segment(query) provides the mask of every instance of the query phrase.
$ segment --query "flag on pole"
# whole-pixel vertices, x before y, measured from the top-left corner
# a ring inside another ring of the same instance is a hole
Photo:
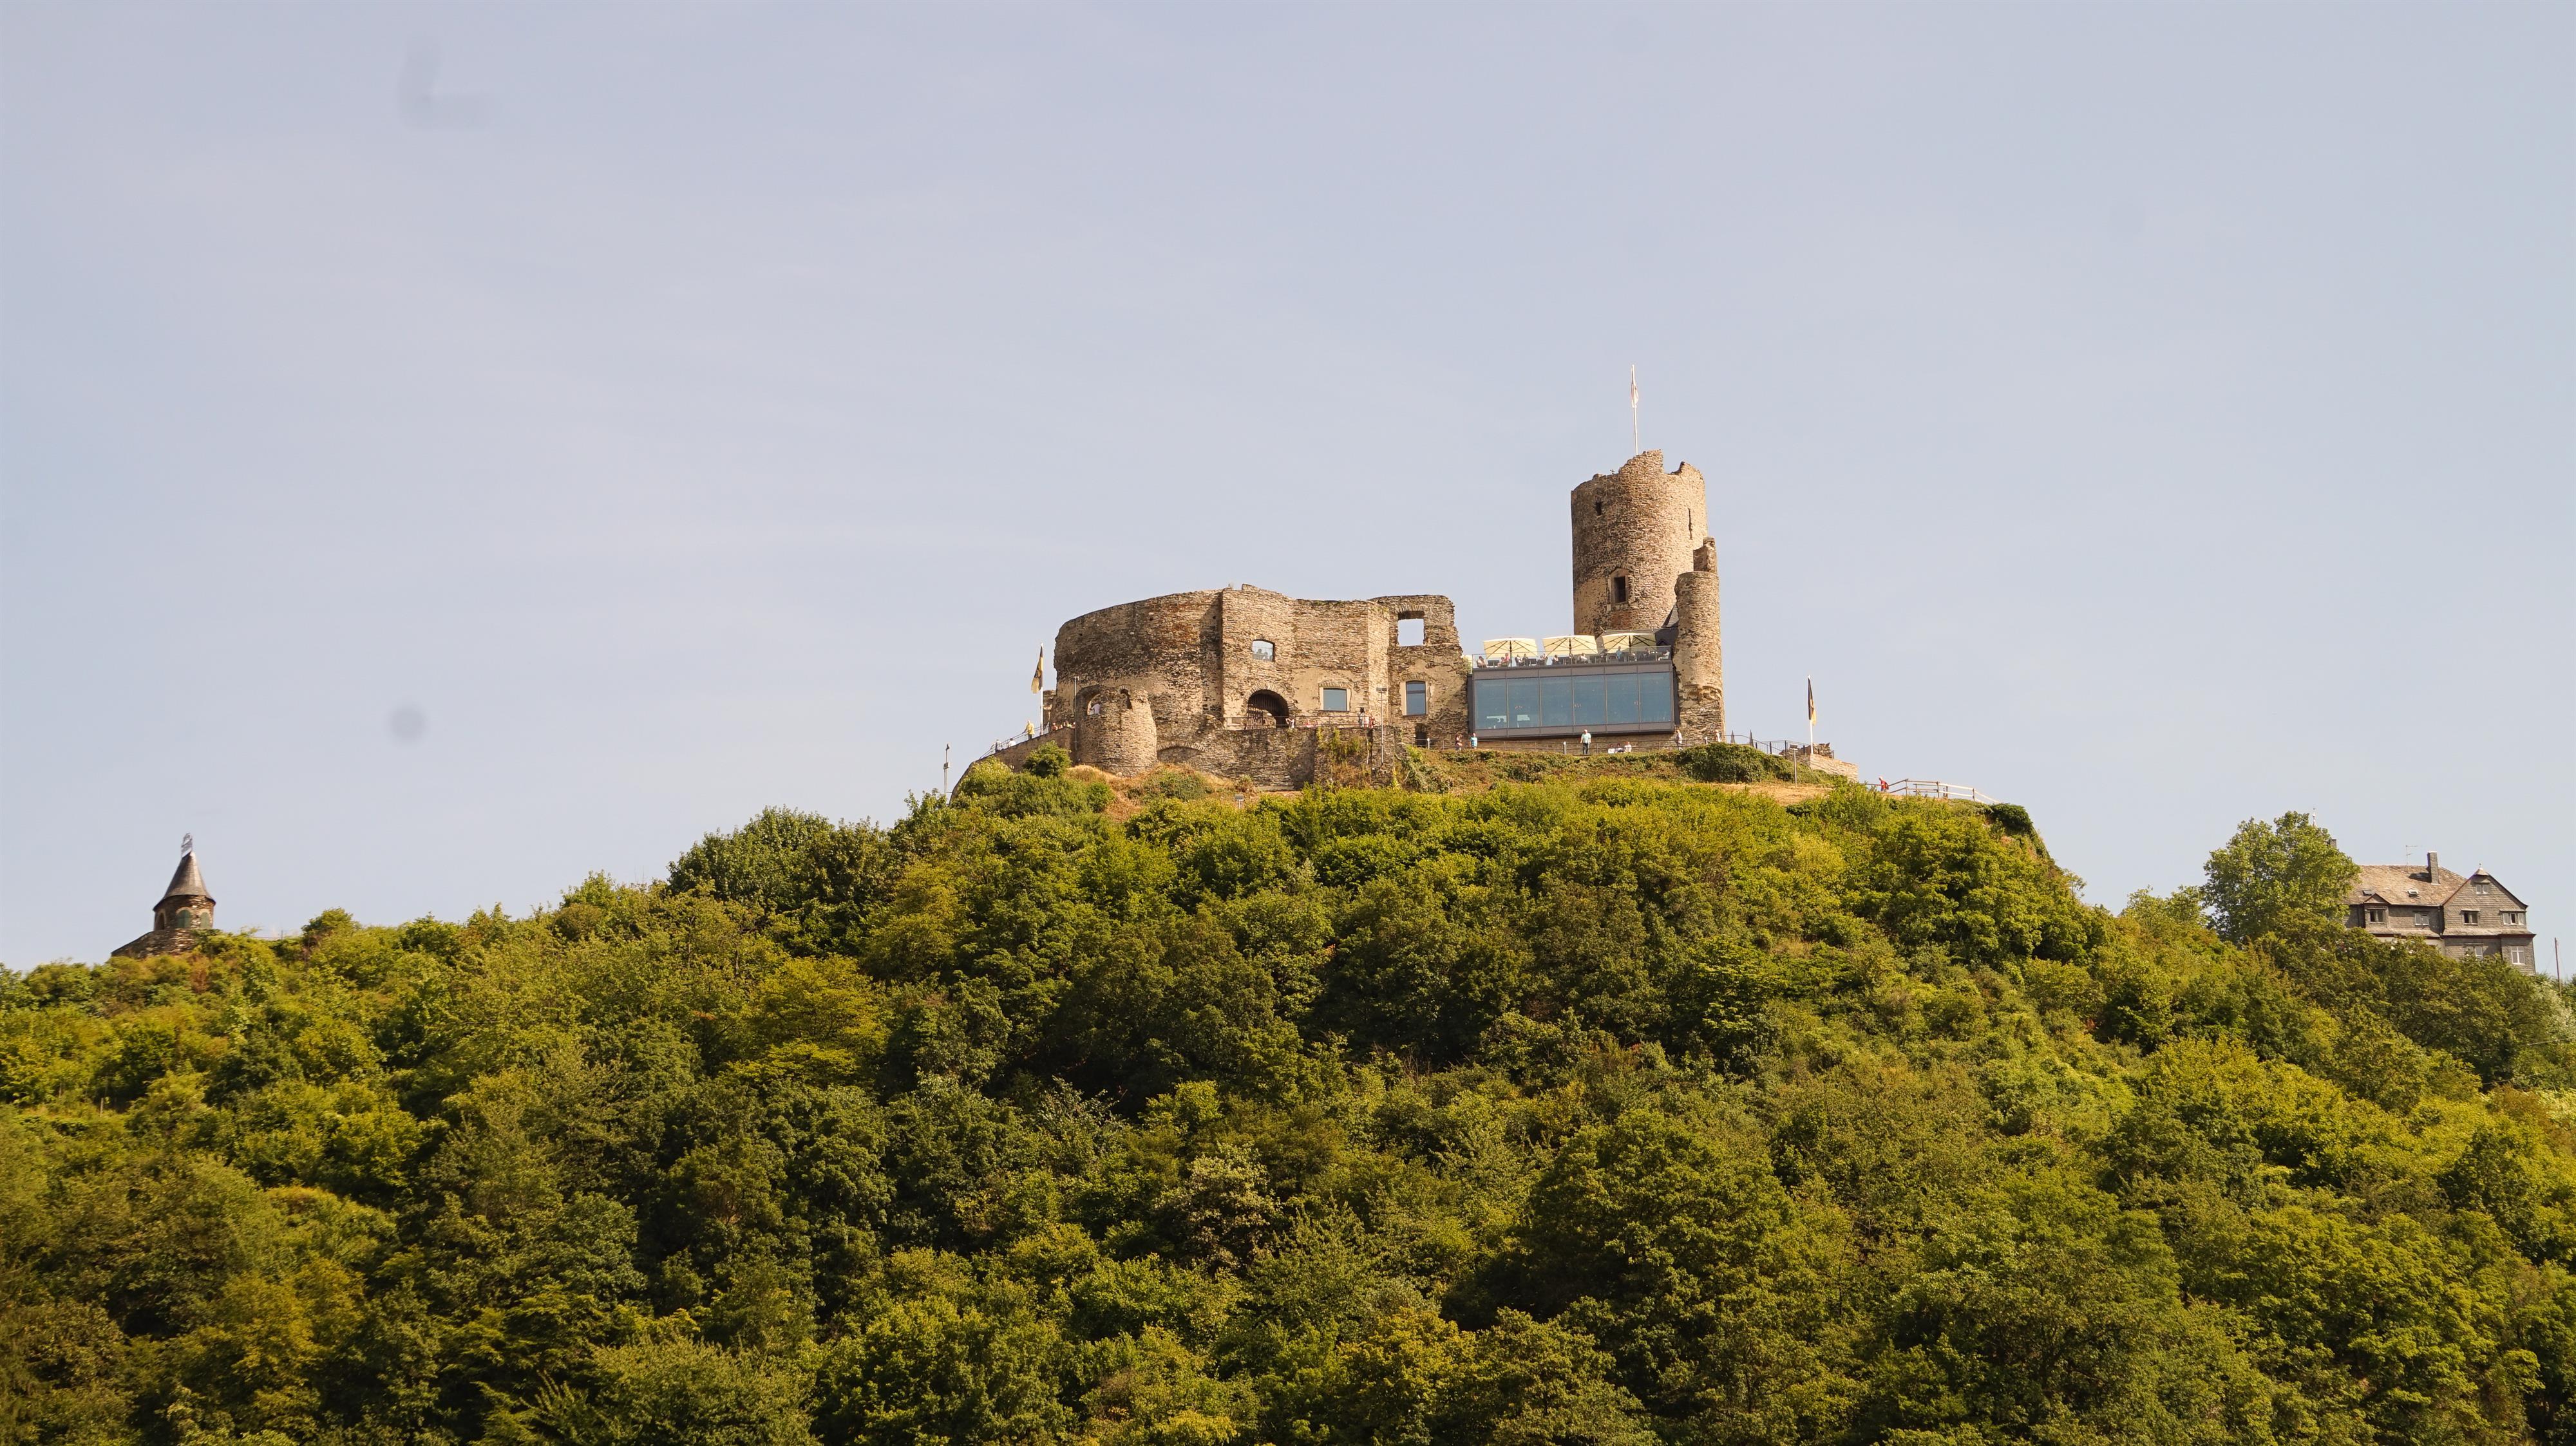
[[[1038,656],[1036,668],[1032,675],[1031,688],[1032,693],[1042,693],[1044,689],[1044,651],[1042,647],[1038,651]]]
[[[1807,679],[1807,721],[1812,726],[1817,720],[1817,712],[1812,677]]]

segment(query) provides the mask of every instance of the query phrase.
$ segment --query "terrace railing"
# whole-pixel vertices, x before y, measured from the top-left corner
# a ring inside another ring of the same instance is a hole
[[[1889,795],[1988,804],[2001,802],[1972,787],[1939,781],[1904,779],[1884,786],[1883,791]]]

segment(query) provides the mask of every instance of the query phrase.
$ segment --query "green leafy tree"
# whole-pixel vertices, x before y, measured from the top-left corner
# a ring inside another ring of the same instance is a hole
[[[2301,812],[2287,812],[2275,821],[2248,820],[2206,861],[2200,898],[2224,939],[2238,943],[2341,920],[2345,896],[2358,870],[2327,831]]]

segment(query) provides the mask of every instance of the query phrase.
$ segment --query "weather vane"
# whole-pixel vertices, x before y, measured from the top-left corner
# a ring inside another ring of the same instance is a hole
[[[183,854],[193,853],[193,833],[183,833]]]

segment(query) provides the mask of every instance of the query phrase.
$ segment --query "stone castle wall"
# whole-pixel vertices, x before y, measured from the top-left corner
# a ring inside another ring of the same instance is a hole
[[[1049,728],[1081,728],[1122,694],[1150,699],[1157,747],[1165,761],[1181,761],[1210,734],[1231,730],[1277,730],[1274,714],[1292,728],[1389,724],[1431,743],[1463,735],[1467,724],[1467,661],[1460,649],[1452,602],[1442,595],[1410,594],[1360,600],[1309,600],[1248,586],[1154,598],[1087,613],[1060,628],[1055,645],[1057,684],[1045,701]],[[1407,681],[1425,684],[1428,713],[1416,719],[1403,714]],[[1420,619],[1422,642],[1401,643],[1402,625]],[[1340,691],[1344,709],[1325,710],[1327,689]]]
[[[1675,578],[1675,637],[1673,653],[1676,689],[1676,718],[1680,736],[1696,741],[1724,737],[1725,730],[1719,578],[1713,541],[1705,541],[1694,551],[1692,569]]]
[[[1076,721],[1071,756],[1076,763],[1086,764],[1125,777],[1150,771],[1159,760],[1159,737],[1157,722],[1148,699],[1128,688],[1100,692],[1090,699]]]

